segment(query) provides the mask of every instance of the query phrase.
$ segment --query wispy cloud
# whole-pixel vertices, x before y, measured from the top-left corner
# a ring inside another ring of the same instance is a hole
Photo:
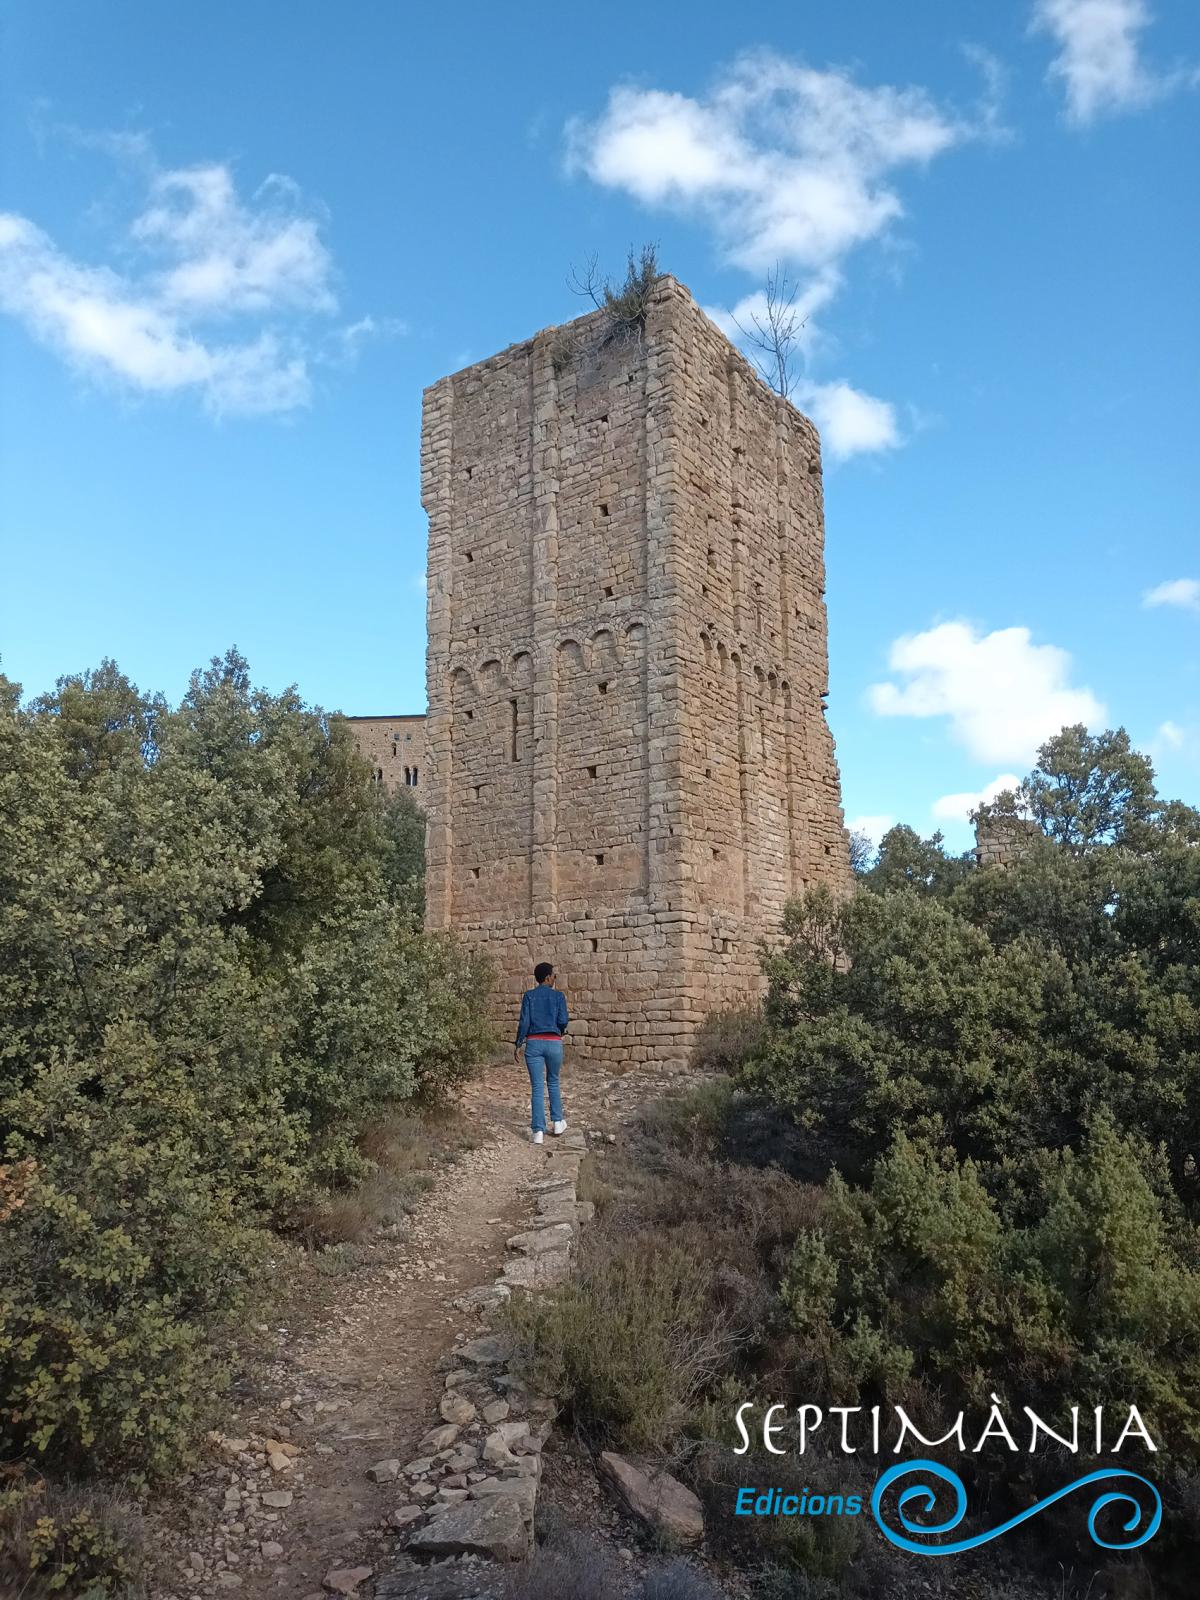
[[[607,188],[622,191],[651,208],[666,208],[707,222],[727,263],[760,275],[782,261],[800,276],[796,307],[805,324],[800,353],[808,357],[820,340],[814,315],[828,305],[842,285],[848,260],[861,247],[884,236],[905,214],[898,186],[905,173],[922,170],[954,147],[997,131],[1000,73],[990,58],[984,63],[986,107],[968,117],[948,110],[921,88],[862,84],[841,69],[822,70],[767,50],[738,57],[703,96],[624,85],[612,89],[602,115],[591,121],[576,119],[567,126],[568,168]],[[824,415],[835,457],[893,447],[901,442],[892,406],[838,379],[797,388],[799,402]],[[751,294],[731,309],[706,307],[709,315],[736,341],[762,298]]]
[[[221,316],[288,309],[333,313],[338,307],[331,285],[332,260],[320,237],[318,218],[303,212],[303,198],[292,180],[272,174],[258,187],[248,205],[239,198],[231,170],[221,163],[163,172],[154,178],[147,208],[133,221],[132,237],[169,262],[151,281],[162,303],[186,313],[203,312]]]
[[[1058,48],[1047,75],[1063,85],[1068,121],[1084,126],[1103,116],[1137,110],[1196,80],[1196,71],[1180,68],[1164,72],[1147,65],[1142,56],[1140,37],[1153,20],[1147,0],[1036,0],[1031,25],[1034,32],[1050,34]]]
[[[898,637],[889,650],[889,667],[899,680],[877,683],[868,690],[868,704],[878,715],[947,719],[952,737],[980,761],[1027,766],[1041,743],[1065,725],[1081,722],[1103,727],[1107,710],[1089,688],[1071,685],[1071,656],[1064,650],[1051,644],[1035,644],[1027,627],[1012,627],[980,635],[968,622],[947,622],[920,633]]]
[[[1164,582],[1145,592],[1142,599],[1143,606],[1149,608],[1167,606],[1200,612],[1200,580],[1193,578],[1179,578]]]
[[[321,236],[322,220],[290,179],[272,174],[246,199],[239,194],[233,171],[222,162],[160,170],[145,135],[94,135],[95,146],[135,167],[147,186],[144,201],[113,248],[123,267],[76,261],[27,216],[0,212],[0,309],[22,322],[30,333],[88,376],[143,394],[194,393],[216,415],[288,412],[309,403],[316,319],[327,325],[338,311],[333,260]],[[334,335],[352,345],[377,324],[367,317]]]

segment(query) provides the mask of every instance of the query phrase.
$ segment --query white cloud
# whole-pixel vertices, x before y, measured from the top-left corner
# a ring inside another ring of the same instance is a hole
[[[877,848],[882,838],[895,824],[895,818],[886,814],[864,814],[847,820],[845,825],[850,833],[861,833],[866,835]]]
[[[868,689],[868,703],[879,716],[948,717],[952,736],[979,760],[1027,767],[1040,744],[1065,725],[1083,722],[1094,728],[1105,724],[1106,708],[1089,689],[1070,685],[1071,656],[1059,647],[1034,644],[1028,628],[1014,627],[980,635],[966,622],[943,623],[921,633],[897,638],[889,652],[889,668],[906,681],[878,683]]]
[[[611,91],[605,112],[593,123],[577,120],[568,126],[569,164],[606,187],[624,190],[647,205],[664,205],[705,216],[716,227],[729,260],[757,272],[782,259],[816,270],[828,269],[904,213],[891,176],[906,167],[921,167],[974,133],[973,127],[941,109],[923,89],[858,85],[845,72],[819,70],[767,51],[744,55],[730,66],[705,98],[623,85]]]
[[[1036,0],[1031,27],[1052,36],[1059,48],[1047,75],[1062,82],[1066,97],[1068,120],[1082,126],[1103,115],[1141,108],[1195,78],[1186,70],[1163,74],[1147,66],[1141,56],[1139,35],[1150,25],[1151,13],[1145,0]]]
[[[1200,580],[1193,578],[1181,578],[1167,581],[1145,592],[1142,602],[1144,607],[1170,606],[1200,612]]]
[[[816,424],[826,449],[835,459],[845,459],[855,454],[885,450],[898,446],[902,442],[894,405],[856,389],[844,381],[816,384],[803,379],[796,387],[794,399]]]
[[[139,138],[132,154],[122,145],[111,153],[136,158],[149,186],[148,197],[121,247],[126,271],[75,261],[27,217],[0,213],[0,309],[22,321],[31,334],[88,375],[146,394],[192,392],[217,415],[285,412],[307,404],[311,396],[309,319],[336,312],[332,260],[320,236],[319,221],[305,209],[292,181],[273,174],[246,203],[240,198],[230,169],[220,163],[162,171],[154,167],[147,140]],[[363,338],[394,327],[367,317],[334,335],[344,352],[351,352]],[[241,335],[213,334],[213,326],[241,318]]]
[[[86,372],[113,378],[134,389],[158,394],[194,388],[215,413],[285,411],[307,402],[310,386],[304,358],[288,352],[276,335],[265,332],[243,344],[206,345],[152,295],[107,268],[80,266],[56,249],[48,237],[25,218],[0,213],[0,308],[24,322],[31,332]]]
[[[971,119],[942,108],[923,88],[859,84],[845,71],[813,68],[768,50],[735,59],[703,97],[624,85],[611,90],[604,112],[592,122],[577,119],[568,125],[568,168],[652,207],[665,207],[709,222],[728,262],[759,275],[782,262],[800,274],[795,310],[805,322],[796,353],[805,363],[821,340],[814,316],[834,298],[843,281],[845,260],[859,247],[880,237],[905,213],[896,182],[907,171],[922,169],[945,152],[971,139],[997,136],[1001,72],[982,52],[977,61],[985,80],[983,103]],[[892,448],[902,443],[894,407],[839,380],[798,384],[795,397],[813,415],[834,457]],[[746,296],[734,308],[706,307],[707,313],[735,343],[764,306],[762,293]]]
[[[980,790],[947,794],[936,800],[931,809],[934,817],[943,821],[968,822],[972,813],[982,804],[993,801],[1004,790],[1016,790],[1021,780],[1016,774],[1005,773],[998,776]]]
[[[1186,744],[1187,736],[1185,730],[1178,724],[1170,720],[1166,720],[1159,727],[1152,741],[1152,748],[1160,747],[1171,750],[1179,750]]]
[[[224,315],[245,311],[271,311],[283,308],[332,312],[337,304],[329,284],[333,267],[314,218],[299,211],[300,195],[292,181],[273,174],[258,188],[252,210],[239,200],[231,171],[221,163],[162,172],[152,182],[149,206],[133,223],[132,237],[175,260],[159,277],[158,292],[164,304],[188,311],[202,310]]]

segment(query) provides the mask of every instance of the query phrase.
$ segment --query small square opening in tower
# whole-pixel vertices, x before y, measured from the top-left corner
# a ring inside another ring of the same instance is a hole
[[[609,502],[601,502],[599,506],[600,515],[603,517],[609,517]]]
[[[599,865],[603,865],[605,860],[605,856],[604,852],[597,852],[595,855],[595,862]]]
[[[604,596],[607,598],[612,598],[614,594],[614,588],[610,585],[604,586]]]
[[[598,769],[597,765],[589,765],[587,768],[587,772],[589,779],[595,779],[598,774]]]
[[[600,681],[598,685],[598,690],[601,695],[607,695],[609,685],[607,681]]]
[[[470,870],[471,878],[474,880],[478,880],[480,876],[480,869],[477,867],[471,867]]]
[[[465,552],[465,560],[468,564],[473,563],[474,556],[472,551],[469,550]]]
[[[594,937],[590,939],[590,947],[592,952],[594,953],[598,952],[599,945],[598,938]]]

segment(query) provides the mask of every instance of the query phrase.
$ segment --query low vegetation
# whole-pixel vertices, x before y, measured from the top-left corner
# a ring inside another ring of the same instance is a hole
[[[941,1436],[961,1409],[976,1422],[966,1451],[931,1449],[964,1475],[970,1501],[991,1524],[1098,1464],[1085,1435],[1080,1453],[970,1452],[995,1398],[1013,1423],[1027,1404],[1054,1426],[1102,1404],[1121,1422],[1135,1403],[1160,1450],[1127,1445],[1118,1464],[1150,1473],[1167,1507],[1162,1532],[1139,1553],[1109,1558],[1086,1538],[1086,1508],[1055,1506],[1000,1552],[986,1573],[965,1556],[954,1567],[980,1594],[1006,1592],[999,1562],[1015,1563],[1012,1594],[1186,1594],[1200,1486],[1200,813],[1157,797],[1149,764],[1120,732],[1093,738],[1077,727],[1049,742],[1021,790],[996,802],[997,815],[1033,819],[1011,864],[978,869],[904,828],[891,832],[845,901],[819,889],[789,908],[781,942],[764,956],[769,988],[760,1014],[717,1017],[700,1041],[698,1060],[714,1077],[698,1091],[648,1111],[632,1148],[588,1179],[599,1213],[573,1284],[514,1318],[529,1367],[558,1381],[586,1440],[668,1460],[707,1502],[710,1545],[736,1568],[757,1570],[762,1595],[902,1593],[911,1569],[865,1517],[735,1518],[736,1489],[755,1483],[869,1497],[878,1469],[873,1456],[843,1454],[824,1440],[785,1457],[734,1453],[733,1415],[740,1402],[902,1407],[927,1437]]]
[[[293,690],[274,696],[251,687],[245,662],[232,653],[196,675],[178,709],[139,691],[110,663],[22,707],[16,686],[0,681],[0,1461],[29,1469],[6,1480],[0,1512],[12,1531],[63,1482],[118,1476],[133,1486],[176,1469],[207,1420],[229,1371],[233,1338],[246,1321],[272,1229],[323,1240],[361,1232],[371,1180],[405,1145],[396,1109],[437,1101],[479,1058],[488,1041],[479,1006],[486,985],[476,960],[421,929],[421,827],[407,798],[388,800],[372,785],[344,724],[305,707]],[[64,1550],[106,1539],[67,1513],[39,1515],[24,1542],[35,1574],[66,1573]]]
[[[572,270],[569,282],[574,292],[590,300],[596,309],[604,313],[605,343],[633,340],[640,342],[644,335],[650,299],[661,274],[655,244],[646,242],[638,251],[631,247],[628,254],[624,279],[614,281],[601,275],[595,255],[588,258],[582,271]]]

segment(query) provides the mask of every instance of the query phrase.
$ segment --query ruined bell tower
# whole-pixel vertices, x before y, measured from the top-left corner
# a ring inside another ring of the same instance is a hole
[[[776,927],[786,898],[821,880],[843,889],[850,877],[833,744],[826,722],[827,658],[819,438],[811,423],[771,391],[674,278],[658,279],[640,337],[614,337],[604,311],[549,330],[433,385],[423,397],[422,498],[428,517],[427,921],[485,947],[498,972],[497,1017],[509,1027],[536,960],[554,960],[572,1012],[573,1050],[612,1067],[684,1058],[698,1022],[712,1009],[760,990],[757,941]]]

